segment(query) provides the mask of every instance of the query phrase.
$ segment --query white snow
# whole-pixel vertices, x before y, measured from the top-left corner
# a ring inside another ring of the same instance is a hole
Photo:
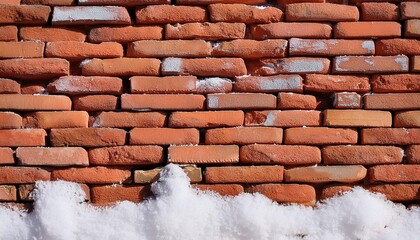
[[[180,58],[167,58],[163,61],[162,66],[162,71],[166,73],[178,73],[182,72],[182,59]]]
[[[213,78],[208,78],[197,80],[196,85],[197,91],[200,92],[224,92],[227,90],[225,89],[227,85],[232,83],[233,82],[229,79],[227,78],[211,77]]]
[[[114,20],[119,19],[118,11],[121,7],[107,6],[103,7],[95,6],[91,6],[87,7],[76,7],[72,8],[68,7],[54,7],[53,17],[52,22],[60,21],[64,21],[85,20]]]
[[[366,40],[368,41],[363,41],[362,44],[362,48],[366,49],[368,52],[369,53],[374,53],[375,47],[374,41],[372,40]]]
[[[298,90],[301,88],[301,84],[302,78],[298,75],[290,75],[288,76],[271,78],[267,77],[268,78],[261,77],[259,81],[257,80],[258,83],[260,87],[260,89],[265,90]]]
[[[259,194],[244,194],[234,197],[222,197],[212,192],[202,192],[191,188],[188,178],[179,166],[168,164],[161,173],[159,181],[151,185],[155,197],[138,204],[125,201],[106,208],[93,207],[83,202],[83,192],[77,184],[60,181],[54,182],[38,182],[35,196],[35,209],[31,214],[0,206],[0,239],[10,240],[49,239],[71,240],[76,239],[123,239],[128,240],[137,239],[262,239],[291,240],[295,239],[314,240],[351,240],[355,239],[372,240],[418,239],[420,232],[420,208],[409,209],[386,200],[383,196],[370,193],[357,187],[351,192],[318,204],[316,208],[293,205],[280,205]]]

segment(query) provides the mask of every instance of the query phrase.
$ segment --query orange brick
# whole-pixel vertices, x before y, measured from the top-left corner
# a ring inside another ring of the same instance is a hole
[[[31,194],[32,192],[35,188],[35,184],[26,184],[22,185],[19,185],[18,191],[19,199],[22,201],[33,201],[34,199],[32,195]],[[85,201],[90,201],[90,190],[88,185],[84,184],[78,184],[84,192],[85,196]]]
[[[361,164],[365,165],[388,164],[397,164],[402,162],[403,156],[403,151],[400,147],[386,146],[327,146],[322,149],[322,158],[324,164]]]
[[[50,142],[51,146],[57,147],[64,146],[73,146],[90,147],[113,146],[124,145],[126,136],[126,131],[121,129],[103,128],[66,128],[64,129],[51,129],[50,136]]]
[[[402,2],[400,5],[401,15],[401,19],[405,19],[420,18],[420,3],[416,2],[412,1],[414,2]]]
[[[91,29],[88,37],[89,41],[97,43],[100,42],[111,42],[128,43],[141,40],[158,40],[162,39],[163,29],[161,26],[127,26],[123,27],[100,27]]]
[[[21,87],[19,83],[13,80],[2,78],[0,78],[0,94],[10,94],[21,93]]]
[[[166,58],[162,63],[162,75],[193,75],[205,77],[213,76],[222,77],[233,77],[241,75],[245,75],[247,71],[244,61],[240,58],[196,58],[192,59],[172,58]]]
[[[0,184],[18,184],[33,183],[36,181],[49,181],[51,177],[51,173],[43,169],[38,168],[24,167],[0,167]]]
[[[341,22],[337,23],[334,27],[334,38],[384,38],[401,37],[401,25],[397,22],[375,21],[370,22]]]
[[[210,56],[212,47],[211,48],[211,44],[202,40],[164,40],[160,41],[156,40],[146,40],[142,41],[138,41],[128,44],[127,55],[129,57],[205,57]]]
[[[205,5],[218,3],[237,4],[262,4],[266,3],[267,0],[177,0],[177,4],[194,5]]]
[[[83,75],[96,76],[122,76],[145,75],[159,75],[160,65],[160,60],[152,58],[116,58],[112,59],[95,59],[82,63],[82,71]]]
[[[352,6],[336,4],[328,3],[297,3],[286,5],[286,10],[285,15],[287,21],[326,21],[330,22],[349,21],[355,21],[359,20],[359,12],[357,6]]]
[[[350,129],[335,128],[317,127],[313,127],[309,128],[289,128],[284,131],[284,144],[296,144],[319,145],[344,144],[357,144],[358,140],[358,134],[356,130]]]
[[[130,145],[146,145],[148,144],[153,145],[178,145],[199,144],[199,130],[192,128],[184,129],[162,128],[135,128],[130,131]]]
[[[82,148],[61,147],[57,148],[43,148],[23,147],[19,147],[16,151],[16,156],[18,160],[18,165],[43,166],[70,166],[74,165],[79,166],[85,166],[89,165],[89,161],[87,152]]]
[[[420,165],[415,165],[411,164],[409,165],[390,165],[374,166],[370,168],[368,173],[369,175],[369,182],[389,182],[393,183],[404,182],[420,182]]]
[[[352,92],[341,92],[337,93],[334,93],[334,103],[333,101],[334,108],[341,109],[358,109],[362,108],[362,99],[360,95],[356,93]]]
[[[317,104],[316,99],[315,97],[311,95],[307,95],[291,93],[279,93],[278,96],[278,108],[281,109],[300,109],[313,110],[315,109]]]
[[[414,39],[385,39],[383,40],[377,40],[375,46],[376,44],[376,54],[379,55],[397,55],[401,54],[410,55],[419,55],[420,53],[420,40]]]
[[[361,10],[361,20],[366,21],[398,21],[399,19],[399,9],[397,5],[390,3],[384,3],[368,2],[364,2],[360,4]]]
[[[397,201],[401,202],[408,201],[416,201],[420,199],[420,197],[418,193],[420,190],[420,184],[382,184],[378,185],[374,185],[368,186],[363,187],[372,192],[384,194],[387,198],[388,200],[393,201]]]
[[[113,184],[108,186],[94,186],[91,188],[92,196],[92,203],[96,204],[103,205],[113,204],[117,202],[124,201],[136,202],[137,203],[142,201],[153,194],[150,190],[150,187],[146,186],[132,186],[118,185],[114,186]]]
[[[45,5],[56,6],[60,6],[71,5],[75,3],[75,0],[21,0],[21,4],[34,5]]]
[[[316,58],[294,57],[289,58],[267,59],[260,59],[247,63],[247,67],[252,74],[261,75],[266,75],[298,73],[304,74],[311,73],[328,73],[330,69],[330,60],[326,58]]]
[[[166,116],[164,113],[154,112],[135,113],[131,112],[101,112],[95,119],[94,124],[93,122],[93,127],[109,127],[122,128],[143,127],[164,127],[166,120]]]
[[[49,93],[60,94],[72,95],[95,94],[115,94],[117,95],[122,93],[122,79],[114,77],[94,77],[72,76],[64,76],[48,84],[47,90]]]
[[[36,112],[25,115],[23,119],[23,124],[25,128],[41,128],[45,129],[58,128],[77,128],[88,127],[88,120],[89,116],[87,112],[81,111],[59,111],[51,112]]]
[[[192,39],[215,40],[240,39],[245,37],[246,25],[243,23],[227,23],[222,22],[218,23],[191,23],[172,25],[168,24],[165,28],[165,39]]]
[[[212,22],[241,22],[249,24],[254,23],[264,23],[277,22],[281,21],[283,16],[283,12],[279,9],[274,7],[267,7],[261,8],[257,6],[253,6],[242,4],[212,4],[208,6],[210,17]]]
[[[366,95],[364,98],[365,109],[371,109],[392,110],[411,110],[411,109],[415,110],[420,108],[420,93],[395,93],[391,94],[378,94]]]
[[[368,74],[375,73],[397,73],[408,72],[409,64],[408,56],[400,55],[398,56],[343,56],[335,57],[333,61],[333,73],[343,74],[352,73]]]
[[[102,167],[87,167],[85,168],[70,168],[58,170],[53,170],[51,176],[51,180],[62,180],[81,183],[92,184],[106,184],[127,183],[131,182],[131,171],[123,169]]]
[[[253,193],[259,193],[264,195],[270,199],[274,201],[285,203],[294,203],[308,205],[314,205],[316,200],[316,193],[314,187],[309,185],[289,184],[259,184],[261,185],[256,185],[246,188],[246,192]]]
[[[121,97],[121,108],[124,110],[163,110],[200,110],[204,109],[204,104],[205,98],[203,95],[181,94],[123,94]]]
[[[170,146],[168,149],[168,162],[182,164],[216,164],[235,163],[239,162],[239,147],[235,145],[198,145],[194,146]]]
[[[11,148],[1,147],[0,148],[0,165],[7,164],[14,164],[13,150]]]
[[[78,1],[79,5],[103,5],[107,6],[111,5],[126,6],[136,6],[140,5],[157,4],[170,4],[170,0],[80,0]]]
[[[135,76],[130,78],[131,93],[191,93],[196,91],[196,84],[197,78],[194,76],[178,76],[156,77],[139,76]]]
[[[370,128],[366,129],[361,129],[361,144],[370,144],[391,145],[401,145],[420,144],[420,129],[414,128],[409,129],[401,128]]]
[[[420,37],[420,20],[418,19],[413,19],[411,20],[407,20],[405,23],[405,32],[404,36],[407,37]]]
[[[114,25],[131,25],[131,20],[129,14],[126,8],[121,7],[107,6],[72,6],[70,7],[54,7],[52,18],[52,25],[97,25],[101,24]]]
[[[207,99],[207,108],[210,109],[276,109],[276,97],[270,94],[250,93],[236,93],[234,94],[208,94]]]
[[[0,42],[0,59],[3,58],[42,58],[43,56],[44,48],[44,44],[43,43],[35,42]]]
[[[177,23],[200,22],[204,22],[208,20],[205,8],[201,7],[186,6],[166,5],[150,5],[143,8],[138,8],[136,11],[136,24],[161,24],[170,23],[174,24]]]
[[[170,127],[187,127],[202,128],[225,127],[235,127],[243,125],[244,117],[244,111],[201,111],[199,112],[174,112],[170,114],[168,125]]]
[[[311,74],[307,74],[305,77],[304,88],[306,91],[326,93],[335,92],[346,91],[350,91],[362,93],[365,93],[370,91],[369,77],[359,76],[351,76],[329,75]]]
[[[121,44],[113,42],[106,42],[98,44],[86,43],[82,42],[70,41],[60,41],[58,42],[51,42],[46,44],[46,48],[45,53],[46,57],[52,57],[63,58],[72,61],[79,61],[88,58],[106,58],[123,57],[123,48]]]
[[[408,146],[406,150],[407,162],[411,164],[419,164],[420,162],[420,145],[410,145],[412,146]]]
[[[0,200],[1,202],[6,201],[17,201],[17,196],[16,187],[11,185],[0,185]]]
[[[18,30],[16,26],[0,26],[0,41],[18,41],[18,37],[17,36]]]
[[[90,164],[97,165],[150,165],[163,163],[164,159],[163,154],[163,148],[159,146],[120,146],[116,147],[96,148],[89,150],[89,158]]]
[[[205,138],[205,143],[210,145],[211,144],[234,144],[241,145],[257,143],[276,144],[274,143],[281,144],[282,140],[283,131],[281,128],[265,127],[240,127],[238,128],[224,128],[210,129],[206,131]]]
[[[271,111],[257,111],[247,112],[245,116],[245,126],[265,126],[286,127],[290,127],[317,126],[321,126],[321,111],[309,111],[293,110],[287,111],[273,110]]]
[[[39,95],[31,95],[9,94],[0,94],[0,109],[16,110],[23,111],[49,110],[71,110],[71,100],[66,96]]]
[[[357,182],[366,178],[367,170],[361,165],[353,165],[349,166],[324,166],[308,167],[304,167],[292,168],[284,171],[284,181],[289,182],[295,182],[318,183],[334,182],[347,183]]]
[[[344,185],[331,185],[322,188],[319,198],[320,200],[324,200],[337,196],[343,195],[343,194],[352,190],[352,186]]]
[[[420,72],[420,56],[414,56],[411,61],[412,61],[411,71],[414,72]]]
[[[275,93],[284,91],[295,92],[303,92],[303,79],[298,75],[285,75],[263,76],[250,76],[246,75],[244,76],[235,77],[234,92],[271,92]]]
[[[0,60],[0,77],[27,80],[40,80],[51,79],[57,77],[64,76],[69,74],[69,62],[63,59],[51,58],[42,58],[40,59],[14,59]]]
[[[73,109],[75,110],[90,111],[109,111],[116,110],[117,108],[118,102],[118,98],[114,96],[110,95],[88,95],[86,96],[79,96],[73,97]]]
[[[321,152],[318,147],[306,146],[298,146],[276,145],[253,144],[240,147],[240,162],[244,164],[270,164],[293,165],[300,165],[319,164],[321,161]]]
[[[0,24],[10,24],[8,23],[15,24],[35,25],[39,25],[46,24],[48,21],[49,15],[51,11],[50,7],[46,6],[42,6],[20,5],[0,5],[0,12],[2,13],[0,17]]]
[[[251,33],[254,39],[259,40],[275,38],[290,38],[294,37],[299,38],[331,38],[332,28],[329,24],[315,23],[296,23],[282,22],[280,23],[275,23],[256,25],[251,27]]]
[[[197,92],[198,93],[202,94],[217,93],[227,93],[232,91],[233,85],[231,80],[227,78],[211,77],[207,78],[201,79],[196,82]]]
[[[206,167],[205,172],[205,182],[208,183],[269,183],[282,182],[283,178],[283,166],[228,166],[226,167]]]
[[[232,41],[226,42],[222,42],[215,45],[212,52],[212,56],[221,57],[231,57],[252,58],[275,57],[284,57],[286,52],[287,40],[271,40],[257,41],[249,39],[238,39]]]
[[[392,75],[376,75],[371,78],[371,83],[373,92],[388,92],[386,93],[393,92],[420,92],[420,75],[412,74],[394,74]]]
[[[18,129],[22,127],[22,117],[19,115],[12,112],[0,112],[0,129]]]
[[[374,41],[370,40],[353,40],[331,39],[326,40],[310,39],[305,39],[293,38],[289,40],[289,56],[327,56],[350,55],[373,55],[375,52],[375,45]]]
[[[208,191],[215,192],[221,195],[222,196],[235,196],[240,194],[244,192],[244,187],[238,184],[195,184],[191,186],[202,191]]]
[[[398,112],[394,114],[394,127],[420,127],[420,110],[416,110],[418,111],[410,111]]]
[[[49,27],[21,27],[19,31],[19,35],[20,39],[27,41],[40,41],[44,42],[67,41],[73,41],[84,42],[86,38],[86,33],[83,29],[71,28]]]
[[[33,82],[23,83],[21,87],[21,94],[34,95],[45,95],[47,94],[46,90],[48,83],[48,81],[42,80],[41,81]]]
[[[324,126],[339,127],[392,127],[392,116],[390,112],[383,111],[363,110],[335,110],[329,109],[324,111]]]

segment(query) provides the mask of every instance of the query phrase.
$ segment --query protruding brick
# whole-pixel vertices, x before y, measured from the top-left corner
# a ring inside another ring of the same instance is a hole
[[[331,185],[322,188],[319,198],[321,200],[326,200],[326,199],[341,195],[352,190],[352,186],[344,185]]]
[[[121,94],[122,90],[122,81],[120,78],[112,77],[95,77],[73,76],[64,76],[48,84],[47,91],[50,93],[72,95],[95,94]]]
[[[315,92],[329,93],[330,92],[350,91],[364,93],[369,92],[370,90],[369,78],[362,76],[351,76],[329,75],[311,74],[307,74],[305,78],[305,82],[304,89],[308,91]]]
[[[67,60],[54,58],[41,58],[39,59],[16,59],[0,60],[0,77],[27,80],[44,80],[62,76],[69,75],[69,63]]]
[[[109,111],[116,110],[117,108],[118,102],[118,98],[112,95],[88,95],[84,96],[79,96],[73,97],[73,110],[92,111]]]
[[[5,58],[42,58],[44,53],[44,44],[39,42],[0,42],[0,59]]]
[[[405,23],[405,37],[416,37],[416,38],[420,37],[420,19],[410,19],[412,20],[407,20]]]
[[[160,67],[160,60],[152,58],[115,58],[113,59],[96,59],[90,60],[82,64],[82,71],[83,75],[94,76],[123,76],[146,75],[159,75]]]
[[[376,54],[379,55],[397,55],[401,54],[410,55],[420,55],[420,40],[414,39],[383,39],[385,40],[380,40],[376,41]]]
[[[407,162],[411,164],[420,164],[420,145],[412,145],[407,147],[406,152]]]
[[[282,139],[283,131],[281,128],[265,127],[240,127],[238,128],[219,128],[207,130],[205,136],[205,140],[206,144],[234,144],[241,145],[257,143],[276,144],[282,144]]]
[[[46,6],[42,6],[38,5],[39,6],[23,5],[0,5],[0,12],[2,13],[0,17],[0,24],[16,24],[35,25],[39,25],[46,24],[48,21],[49,15],[51,11],[50,7]]]
[[[335,110],[329,109],[324,111],[324,126],[341,127],[392,127],[392,116],[390,112],[383,111],[359,110]]]
[[[32,194],[31,194],[32,192],[35,188],[35,184],[26,184],[22,185],[19,185],[18,191],[19,199],[22,201],[33,201],[34,199]],[[86,201],[90,201],[90,190],[88,185],[84,184],[78,184],[80,187],[84,192]]]
[[[146,40],[142,41],[138,41],[128,44],[127,55],[129,57],[189,57],[205,57],[210,56],[212,48],[210,43],[206,42],[202,40],[160,40],[162,41],[154,40]]]
[[[289,40],[289,56],[328,56],[351,55],[373,55],[375,52],[375,45],[374,41],[370,40],[347,40],[337,39],[319,40],[293,38]]]
[[[346,144],[357,144],[358,140],[358,134],[356,130],[350,129],[335,128],[317,127],[312,127],[310,128],[289,128],[284,131],[284,144],[295,144],[318,145]]]
[[[282,22],[280,23],[276,23],[256,25],[251,27],[251,33],[254,39],[259,40],[277,38],[290,38],[294,37],[299,38],[331,38],[332,28],[329,24],[315,23],[294,23]]]
[[[173,24],[177,23],[200,22],[204,22],[208,20],[205,8],[201,7],[189,6],[167,5],[150,5],[143,8],[138,8],[136,11],[136,24],[162,24],[169,23]]]
[[[216,164],[235,163],[239,162],[239,147],[235,145],[198,145],[196,146],[170,146],[168,150],[168,161],[172,163],[187,164]]]
[[[29,146],[44,146],[45,144],[45,138],[47,135],[46,131],[43,129],[13,129],[11,130],[0,130],[0,146],[10,147]]]
[[[416,110],[418,111],[410,111],[398,112],[394,114],[394,127],[420,127],[420,110]]]
[[[293,92],[303,92],[303,79],[298,75],[286,75],[264,76],[245,76],[241,76],[235,77],[234,91],[237,92],[280,92],[284,91]]]
[[[16,156],[18,160],[18,165],[43,166],[70,166],[74,165],[81,166],[85,166],[89,165],[89,161],[87,152],[82,148],[75,147],[43,148],[19,147],[16,151]]]
[[[366,189],[372,192],[380,193],[384,194],[387,198],[388,200],[393,201],[397,201],[401,202],[408,201],[416,201],[420,199],[420,195],[418,193],[420,190],[420,184],[380,184],[382,185],[377,185],[365,186]]]
[[[193,39],[216,40],[240,39],[245,37],[246,25],[243,23],[227,23],[222,22],[218,23],[190,23],[173,25],[167,24],[165,30],[165,39]]]
[[[100,24],[115,25],[130,25],[131,21],[130,17],[126,8],[121,7],[107,6],[73,6],[69,7],[54,7],[52,19],[52,25],[96,25]]]
[[[321,111],[311,111],[293,110],[287,111],[273,110],[271,111],[257,111],[247,112],[245,116],[245,126],[264,126],[287,127],[302,127],[304,126],[311,127],[321,126]]]
[[[97,43],[100,42],[111,42],[128,43],[141,40],[158,40],[162,39],[163,27],[159,26],[137,26],[115,27],[110,27],[100,27],[91,29],[88,37],[89,41]]]
[[[392,94],[378,94],[366,95],[364,98],[365,109],[371,109],[392,110],[411,110],[411,109],[415,110],[420,108],[420,93],[396,93]]]
[[[290,93],[279,93],[278,96],[278,108],[281,109],[296,109],[309,110],[313,110],[315,109],[317,104],[315,96],[309,95]]]
[[[287,182],[295,182],[318,183],[335,182],[348,183],[357,182],[364,179],[366,177],[367,171],[362,165],[352,165],[350,166],[326,166],[306,167],[302,167],[289,169],[284,171],[284,180]]]
[[[23,124],[25,128],[41,128],[45,129],[58,128],[79,128],[88,127],[88,120],[89,116],[87,112],[81,111],[59,111],[51,112],[36,112],[25,115],[23,120]]]
[[[361,144],[369,144],[392,145],[401,145],[420,144],[420,129],[416,128],[407,129],[403,128],[369,128],[361,130]]]
[[[198,189],[202,191],[208,191],[217,193],[221,195],[222,196],[235,196],[240,194],[244,192],[244,189],[242,185],[236,184],[194,184],[193,187]]]
[[[157,110],[200,110],[204,109],[204,104],[205,98],[203,95],[181,94],[123,94],[121,97],[121,108],[125,110],[139,110],[143,109],[150,110],[148,109]]]
[[[146,184],[154,182],[158,180],[160,176],[161,168],[154,168],[156,169],[146,170],[138,170],[134,171],[134,181],[135,183]],[[182,167],[182,168],[185,173],[189,178],[191,182],[201,182],[202,180],[202,175],[201,168],[198,168],[193,165],[188,166],[189,165]]]
[[[283,73],[289,74],[298,73],[302,74],[313,73],[328,73],[330,69],[330,60],[326,58],[313,58],[295,57],[290,58],[268,59],[260,59],[247,63],[248,68],[251,73],[258,75],[264,75],[285,74]]]
[[[177,76],[157,77],[149,76],[151,77],[143,76],[135,76],[130,78],[131,93],[191,93],[196,91],[196,84],[197,78],[194,76]]]
[[[2,78],[0,78],[0,94],[12,94],[21,93],[21,87],[19,83],[13,80]]]
[[[127,7],[143,5],[156,4],[170,4],[170,0],[80,0],[78,1],[79,5],[102,5],[107,6],[112,5],[123,6],[127,6]]]
[[[55,147],[64,146],[75,146],[90,147],[113,146],[124,145],[126,136],[126,131],[121,129],[103,128],[66,128],[64,129],[51,129],[50,136],[50,141],[51,145]]]
[[[208,78],[199,79],[196,83],[197,91],[197,93],[203,94],[216,93],[227,93],[232,91],[233,85],[231,80],[227,78],[213,77]]]
[[[49,181],[51,177],[51,173],[43,169],[38,168],[24,167],[0,167],[0,184],[18,184],[33,183],[36,181]]]
[[[341,74],[346,73],[358,73],[362,74],[381,73],[399,73],[408,72],[409,68],[409,61],[407,56],[402,55],[400,56],[343,56],[335,57],[333,61],[333,73],[337,73]]]
[[[49,110],[71,110],[71,106],[72,102],[67,96],[40,95],[31,95],[9,94],[0,94],[0,109],[16,110],[23,111]]]
[[[7,164],[13,164],[15,163],[13,154],[13,150],[10,148],[4,147],[0,147],[0,165]]]
[[[85,168],[72,168],[57,170],[53,170],[51,177],[52,180],[62,180],[81,183],[92,184],[109,184],[124,183],[131,182],[131,171],[123,169],[102,167],[87,167]]]
[[[17,200],[17,196],[16,187],[12,185],[0,185],[0,200],[1,202],[6,201],[15,201]]]
[[[199,144],[199,131],[194,128],[183,129],[163,128],[135,128],[130,131],[130,145],[146,145],[148,144],[153,145],[180,145]]]
[[[58,41],[56,42],[51,42],[46,44],[46,48],[45,53],[46,57],[52,57],[63,58],[72,61],[79,61],[88,58],[108,58],[123,57],[123,48],[121,44],[113,42],[106,42],[98,44],[87,43],[83,42],[69,41]]]
[[[272,95],[268,94],[254,93],[236,93],[234,94],[209,94],[207,97],[207,108],[210,109],[276,109],[276,97]]]
[[[19,31],[19,35],[20,39],[27,41],[40,41],[44,42],[67,41],[73,41],[84,42],[86,38],[86,34],[84,30],[80,29],[72,28],[48,27],[21,27]]]
[[[214,46],[212,53],[212,56],[223,57],[231,57],[252,58],[275,57],[284,57],[286,52],[287,40],[271,40],[257,41],[249,39],[238,39],[226,42],[222,42]]]
[[[89,158],[90,164],[97,165],[150,165],[159,164],[163,162],[163,148],[159,146],[119,146],[117,147],[95,148],[89,150]]]
[[[194,5],[206,5],[218,3],[237,4],[262,4],[266,3],[267,0],[177,0],[177,4]]]
[[[399,9],[397,5],[390,3],[364,2],[360,4],[361,12],[361,20],[366,21],[398,21],[399,19]]]
[[[205,182],[208,183],[269,183],[282,182],[283,178],[283,174],[284,166],[228,166],[226,167],[206,167],[205,172]]]
[[[110,127],[121,128],[144,127],[164,127],[166,120],[166,116],[164,113],[154,112],[137,113],[127,112],[102,112],[96,117],[92,127]]]
[[[18,41],[18,37],[17,36],[18,30],[16,26],[0,26],[0,41],[14,41],[14,42]]]
[[[285,203],[296,203],[306,205],[314,205],[316,200],[316,195],[314,187],[309,185],[291,184],[262,184],[260,185],[256,185],[246,188],[246,192],[255,193],[259,193],[264,195],[274,201]]]
[[[420,182],[420,165],[415,165],[411,164],[409,165],[390,165],[374,166],[370,168],[368,173],[370,182],[393,182],[391,183],[400,182]]]
[[[334,37],[337,38],[384,38],[401,37],[401,25],[397,22],[379,21],[375,21],[377,22],[371,21],[373,22],[341,22],[337,23],[334,27]]]
[[[384,92],[388,93],[393,92],[416,92],[420,91],[420,75],[414,74],[395,74],[391,75],[376,75],[371,78],[371,84],[374,92]]]
[[[94,186],[91,188],[92,198],[92,203],[99,205],[105,205],[114,204],[121,201],[128,201],[137,203],[142,201],[148,197],[152,196],[152,193],[149,186],[144,186],[122,185],[110,185],[106,186]]]
[[[225,77],[233,77],[247,74],[247,70],[244,61],[240,58],[197,58],[193,59],[171,58],[166,58],[162,63],[162,75],[193,75],[206,77],[210,76]]]
[[[354,92],[340,92],[338,93],[334,93],[334,100],[333,104],[334,108],[341,109],[358,109],[362,108],[362,97],[358,94]]]
[[[351,6],[338,4],[326,3],[297,3],[286,5],[286,11],[285,15],[287,21],[324,21],[328,22],[351,21],[355,21],[359,20],[359,12],[357,6]]]
[[[170,127],[187,127],[202,128],[225,127],[235,127],[243,125],[244,117],[244,111],[201,111],[199,112],[174,112],[170,114],[168,125]]]
[[[279,8],[271,7],[267,7],[261,8],[257,6],[253,6],[242,4],[212,4],[208,6],[210,17],[212,22],[241,22],[249,24],[254,23],[264,23],[277,22],[281,21],[283,16],[283,12]]]
[[[400,6],[401,12],[401,19],[409,19],[416,18],[416,19],[420,18],[420,3],[418,2],[414,2],[402,2]]]
[[[361,164],[365,165],[388,164],[397,164],[402,162],[403,155],[403,151],[401,148],[392,146],[327,146],[322,149],[322,158],[324,164]]]
[[[18,129],[22,127],[22,117],[19,115],[15,113],[11,112],[0,112],[0,129]]]

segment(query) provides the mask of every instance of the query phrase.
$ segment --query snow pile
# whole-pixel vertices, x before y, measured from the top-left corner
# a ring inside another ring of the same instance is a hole
[[[409,210],[386,200],[382,196],[373,194],[361,189],[355,189],[349,193],[329,200],[315,208],[292,205],[288,206],[279,205],[259,194],[243,194],[236,197],[222,197],[214,193],[204,192],[191,188],[188,177],[177,165],[167,165],[161,174],[160,180],[152,185],[155,198],[136,204],[129,202],[121,202],[114,206],[105,208],[95,208],[83,202],[83,192],[77,184],[60,181],[54,182],[38,182],[35,194],[35,210],[29,214],[0,206],[0,239],[10,240],[17,239],[58,239],[62,240],[85,239],[248,239],[318,239],[322,240],[359,239],[401,239],[417,239],[420,234],[420,208]]]

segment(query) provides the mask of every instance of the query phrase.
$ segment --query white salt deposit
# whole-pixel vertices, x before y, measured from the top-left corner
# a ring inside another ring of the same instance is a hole
[[[162,71],[165,73],[178,73],[182,72],[182,59],[180,58],[167,58],[163,61],[162,66]]]
[[[71,8],[73,7],[55,7],[54,9],[52,21],[54,22],[61,21],[65,21],[88,20],[117,20],[120,18],[118,12],[121,7],[107,6],[103,7],[93,6],[87,7],[77,7]]]
[[[66,240],[83,239],[197,239],[265,239],[288,240],[292,239],[317,240],[351,240],[355,239],[372,240],[402,240],[417,239],[420,234],[420,208],[414,208],[410,210],[386,200],[383,196],[370,193],[359,188],[341,196],[330,199],[314,208],[293,205],[285,206],[274,203],[260,194],[242,194],[236,197],[222,197],[214,193],[197,191],[191,187],[187,177],[180,167],[171,164],[164,168],[159,181],[151,185],[155,197],[138,204],[124,201],[108,208],[95,208],[83,202],[83,192],[77,184],[60,181],[54,182],[38,182],[35,196],[35,209],[31,214],[0,206],[0,239],[9,240],[17,239],[21,240],[30,239],[44,240],[55,239]]]
[[[324,63],[322,60],[314,59],[304,59],[306,60],[293,59],[288,63],[284,65],[284,69],[288,72],[295,73],[306,73],[321,72],[324,68]]]
[[[340,56],[335,58],[335,70],[338,71],[348,71],[348,69],[344,68],[341,67],[341,63],[346,62],[347,62],[351,59],[349,57],[345,56]]]
[[[366,40],[368,41],[363,41],[362,44],[362,48],[366,49],[368,52],[369,53],[374,53],[375,47],[374,41],[372,40]]]
[[[401,63],[401,70],[405,70],[404,71],[408,70],[408,59],[405,55],[402,55],[398,56],[396,59],[395,57],[395,62],[399,63],[400,65]]]

